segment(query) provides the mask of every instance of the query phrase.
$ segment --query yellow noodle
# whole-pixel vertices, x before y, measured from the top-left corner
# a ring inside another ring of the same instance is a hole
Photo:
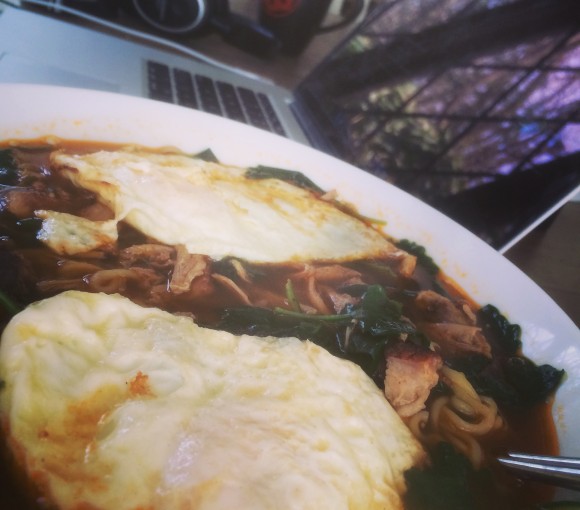
[[[427,437],[426,431],[429,421],[430,416],[428,410],[422,410],[413,415],[405,422],[415,437],[422,439]]]
[[[467,379],[463,373],[452,369],[444,365],[441,370],[441,374],[443,379],[452,389],[456,393],[462,390],[464,394],[468,394],[474,399],[479,399],[479,396]]]
[[[442,416],[445,416],[447,426],[450,428],[470,433],[475,436],[482,436],[490,432],[493,428],[495,421],[495,414],[491,409],[488,413],[478,416],[479,420],[475,422],[470,422],[461,418],[452,408],[446,407],[442,413]]]
[[[480,438],[502,427],[504,422],[498,411],[497,404],[492,398],[478,395],[463,373],[454,370],[444,366],[440,374],[452,391],[452,395],[437,397],[431,404],[429,410],[424,410],[407,419],[407,424],[415,436],[425,444],[432,444],[444,440],[449,442],[459,451],[465,455],[476,468],[482,465],[484,458],[483,450],[479,442]]]
[[[483,463],[483,451],[478,441],[469,434],[445,434],[445,438],[459,451],[464,454],[475,468],[480,468]]]

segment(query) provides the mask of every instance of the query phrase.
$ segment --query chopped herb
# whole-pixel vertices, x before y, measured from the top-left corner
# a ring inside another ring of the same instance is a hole
[[[343,314],[310,314],[299,311],[289,310],[280,307],[276,307],[273,311],[275,315],[284,316],[290,318],[301,319],[299,320],[310,321],[332,323],[340,323],[349,322],[353,319],[354,315],[349,313]]]
[[[325,192],[301,172],[260,165],[260,166],[249,168],[246,172],[246,177],[250,179],[277,179],[288,182],[302,188],[319,193],[323,193]]]
[[[396,245],[399,248],[406,251],[411,254],[417,256],[417,263],[427,270],[430,274],[435,275],[439,272],[440,268],[427,253],[426,249],[422,246],[412,241],[404,239],[397,242]]]
[[[300,312],[301,308],[298,300],[294,291],[292,281],[288,278],[285,288],[287,300],[290,307],[293,311]]]

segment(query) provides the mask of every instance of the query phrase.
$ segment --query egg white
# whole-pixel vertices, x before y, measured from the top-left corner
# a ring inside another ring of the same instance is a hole
[[[24,471],[39,485],[47,498],[61,509],[89,508],[110,509],[228,509],[365,510],[402,508],[401,497],[405,490],[404,471],[424,459],[424,452],[373,382],[355,364],[336,358],[314,344],[289,338],[239,336],[199,327],[193,321],[152,308],[143,308],[122,297],[70,291],[29,306],[10,321],[0,343],[0,423]]]
[[[184,245],[189,253],[207,255],[217,260],[229,256],[261,263],[276,263],[292,261],[342,261],[386,256],[397,250],[383,235],[360,220],[342,211],[332,203],[319,198],[309,191],[277,179],[247,179],[245,169],[208,162],[179,154],[164,154],[130,150],[120,150],[78,155],[57,152],[52,155],[51,163],[78,186],[96,193],[101,201],[114,210],[116,221],[124,220],[151,238],[168,245]]]

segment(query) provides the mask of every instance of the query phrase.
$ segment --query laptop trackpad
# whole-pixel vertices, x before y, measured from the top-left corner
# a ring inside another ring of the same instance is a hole
[[[115,92],[119,91],[119,86],[115,84],[97,79],[93,77],[78,74],[56,67],[44,64],[44,63],[9,53],[4,53],[0,58],[0,82],[9,83],[25,83],[55,85],[83,88]]]

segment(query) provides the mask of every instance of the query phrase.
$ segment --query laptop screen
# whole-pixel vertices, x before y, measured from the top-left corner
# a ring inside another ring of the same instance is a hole
[[[415,195],[455,219],[497,249],[504,249],[524,230],[580,188],[580,26],[576,0],[496,0],[488,3],[475,0],[391,0],[376,6],[367,19],[299,88],[300,97],[315,114],[315,119],[333,153]]]

